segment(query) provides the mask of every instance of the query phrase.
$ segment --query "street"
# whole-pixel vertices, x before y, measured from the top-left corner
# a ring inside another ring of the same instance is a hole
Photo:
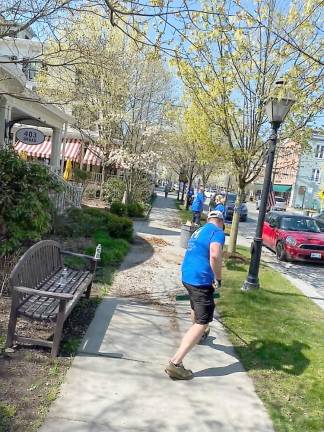
[[[274,252],[263,247],[263,255],[266,260],[271,262],[271,263],[277,270],[282,272],[295,278],[297,278],[309,284],[318,291],[319,297],[324,297],[324,266],[316,264],[300,263],[281,262],[277,260]],[[247,203],[249,213],[248,222],[240,222],[239,234],[251,242],[255,233],[258,212],[255,208],[255,203]]]

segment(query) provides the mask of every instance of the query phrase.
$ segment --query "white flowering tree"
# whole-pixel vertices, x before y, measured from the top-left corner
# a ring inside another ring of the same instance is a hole
[[[152,181],[154,173],[158,160],[158,156],[155,152],[151,151],[144,152],[140,154],[136,153],[131,153],[127,148],[120,148],[112,151],[109,158],[110,162],[115,164],[124,170],[124,180],[126,188],[125,195],[125,204],[136,201],[142,201],[152,193],[152,189],[148,186],[153,185]]]
[[[92,142],[91,151],[102,160],[103,174],[107,167],[113,164],[124,169],[127,201],[134,199],[139,179],[148,173],[147,165],[151,165],[152,155],[162,144],[165,106],[170,98],[169,82],[170,78],[163,62],[156,54],[144,49],[138,49],[131,40],[111,27],[110,23],[99,15],[83,12],[72,15],[64,31],[64,52],[59,51],[57,64],[62,65],[64,58],[69,67],[58,66],[41,72],[38,77],[41,93],[54,102],[64,105],[68,103],[72,106],[76,124],[82,134],[86,134],[86,131],[95,132],[95,140],[91,132],[86,136]],[[57,42],[53,41],[48,45],[51,58]]]

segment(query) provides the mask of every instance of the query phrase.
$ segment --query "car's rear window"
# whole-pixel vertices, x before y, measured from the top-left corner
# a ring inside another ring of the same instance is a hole
[[[303,217],[282,217],[280,223],[280,228],[287,231],[291,231],[312,232],[318,233],[321,232],[321,231],[318,225],[315,220],[310,219]]]
[[[275,197],[275,201],[281,203],[282,203],[286,202],[284,198],[279,197]]]

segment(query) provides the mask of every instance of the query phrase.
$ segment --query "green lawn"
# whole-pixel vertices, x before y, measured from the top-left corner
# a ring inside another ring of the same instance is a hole
[[[185,204],[181,204],[181,202],[180,201],[176,201],[176,206],[179,211],[179,215],[181,219],[182,223],[186,223],[187,220],[191,221],[192,219],[192,211],[190,210],[186,210],[185,208]],[[206,220],[206,215],[204,214],[202,214],[201,220],[203,224]]]
[[[241,293],[240,289],[247,273],[247,264],[233,259],[225,259],[222,294],[217,306],[229,336],[244,366],[253,380],[258,394],[265,404],[272,418],[276,432],[324,432],[324,312],[289,283],[285,278],[275,271],[263,265],[260,279],[262,288],[258,292]],[[248,257],[247,249],[239,248],[239,252]]]
[[[185,205],[181,204],[181,202],[180,201],[176,201],[176,206],[179,211],[179,215],[181,219],[182,223],[186,223],[187,220],[192,220],[192,214],[191,210],[187,210],[185,209]],[[225,225],[225,234],[228,235],[230,234],[231,224],[230,222],[226,222]],[[204,214],[202,214],[201,220],[203,226],[206,221],[206,215]]]

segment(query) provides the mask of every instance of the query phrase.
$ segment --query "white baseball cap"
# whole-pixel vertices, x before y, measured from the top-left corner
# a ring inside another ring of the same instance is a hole
[[[214,210],[209,212],[207,217],[208,219],[213,218],[217,218],[223,220],[224,220],[224,216],[222,212],[218,210]]]

